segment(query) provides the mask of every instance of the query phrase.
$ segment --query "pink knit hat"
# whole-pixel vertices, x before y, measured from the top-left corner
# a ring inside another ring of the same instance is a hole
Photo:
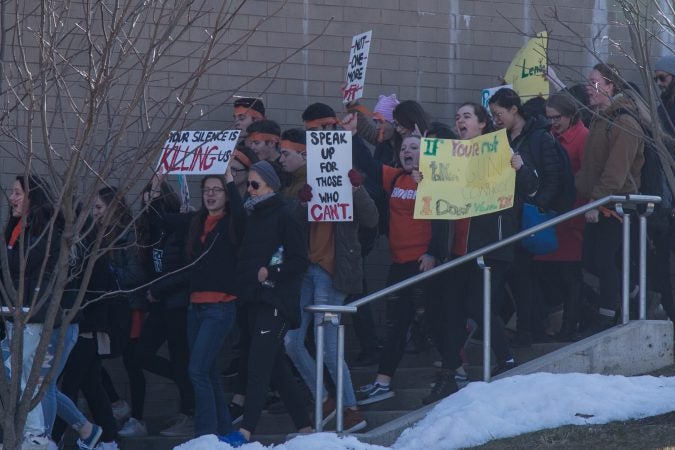
[[[380,95],[377,103],[374,108],[373,112],[381,114],[383,118],[389,122],[393,122],[393,110],[399,103],[395,93],[388,96]]]

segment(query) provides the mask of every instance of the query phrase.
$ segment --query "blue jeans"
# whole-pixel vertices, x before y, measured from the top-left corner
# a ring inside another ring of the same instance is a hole
[[[317,264],[311,264],[304,276],[301,291],[301,324],[299,328],[288,332],[285,339],[286,352],[291,359],[316,400],[316,362],[306,349],[304,341],[312,315],[303,309],[310,304],[342,305],[346,297],[345,294],[334,289],[331,275],[329,274]],[[338,345],[337,332],[337,326],[327,325],[324,329],[324,361],[334,382],[337,380],[337,349]],[[356,400],[349,369],[343,360],[343,407],[352,407],[356,405]],[[318,315],[315,319],[315,326],[318,325]]]
[[[56,363],[56,369],[42,399],[42,406],[47,434],[51,434],[55,419],[57,414],[67,423],[77,431],[85,424],[87,420],[70,398],[61,393],[56,386],[58,377],[60,376],[71,352],[77,341],[79,332],[79,328],[78,324],[72,324],[68,326],[64,336],[61,358]],[[60,330],[58,328],[53,330],[48,349],[48,355],[53,358],[56,352]],[[48,364],[43,365],[44,377],[50,368]]]
[[[229,413],[227,400],[221,383],[219,371],[217,365],[217,358],[226,337],[232,329],[236,315],[236,310],[233,302],[224,302],[211,304],[191,304],[188,309],[187,324],[187,335],[191,354],[188,365],[188,373],[194,389],[195,397],[195,435],[199,436],[207,434],[225,434],[231,431],[231,419]]]

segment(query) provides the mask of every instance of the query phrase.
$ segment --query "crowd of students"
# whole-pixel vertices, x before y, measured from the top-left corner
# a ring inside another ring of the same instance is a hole
[[[56,448],[68,425],[78,432],[78,449],[115,449],[117,437],[144,436],[145,370],[174,380],[180,396],[180,410],[161,435],[188,437],[215,434],[235,447],[252,440],[270,390],[278,392],[299,433],[311,432],[310,410],[296,373],[315,403],[320,403],[326,423],[335,415],[336,401],[327,394],[317,399],[315,360],[307,345],[308,332],[318,319],[303,309],[312,304],[339,305],[366,292],[364,260],[378,235],[386,234],[392,261],[387,278],[388,286],[519,232],[522,204],[561,212],[561,188],[570,169],[576,177],[576,207],[607,195],[638,193],[650,123],[640,95],[624,82],[613,65],[599,64],[592,68],[584,89],[572,88],[524,104],[516,92],[504,87],[489,99],[489,111],[478,103],[463,103],[456,111],[454,126],[432,121],[418,102],[381,96],[372,113],[360,103],[347,104],[347,113],[341,120],[329,105],[314,102],[302,114],[303,127],[282,131],[277,122],[267,119],[261,99],[240,97],[234,104],[234,123],[242,135],[225,175],[208,175],[201,179],[201,208],[183,212],[180,199],[161,173],[142,189],[142,208],[135,219],[121,192],[110,186],[99,190],[86,231],[70,253],[71,292],[78,291],[86,261],[96,257],[83,306],[67,328],[62,356],[44,365],[56,364],[60,382],[52,380],[40,405],[29,412],[24,448]],[[517,365],[512,350],[542,340],[570,341],[615,325],[620,311],[620,280],[617,259],[622,239],[621,217],[609,205],[557,226],[558,250],[536,256],[517,243],[486,254],[484,263],[492,268],[492,343],[496,363],[492,373],[507,371]],[[460,356],[472,323],[483,326],[481,269],[474,261],[396,293],[387,302],[387,335],[378,354],[372,312],[365,306],[353,320],[363,351],[356,363],[378,363],[372,384],[355,388],[346,362],[342,382],[345,432],[355,432],[368,426],[359,408],[392,397],[395,373],[403,356],[417,309],[424,307],[426,331],[442,358],[434,386],[421,401],[427,405],[454,393],[467,380]],[[472,139],[500,128],[506,130],[513,153],[510,163],[516,179],[514,207],[457,221],[413,219],[416,190],[423,176],[419,169],[421,137]],[[47,245],[45,230],[58,230],[59,212],[54,210],[49,186],[40,176],[17,176],[9,196],[11,215],[5,229],[10,275],[19,280],[20,249],[30,247],[25,271],[26,305],[45,279],[56,275],[56,249]],[[341,128],[353,134],[353,166],[346,177],[353,190],[354,220],[350,222],[308,222],[306,206],[314,195],[307,181],[305,130],[332,130]],[[675,118],[675,57],[669,55],[656,62],[656,82],[663,92],[661,114],[665,129],[672,131]],[[653,246],[659,266],[649,278],[671,320],[674,312],[669,277],[669,251]],[[101,360],[121,356],[130,381],[131,407],[117,395]],[[237,376],[231,403],[224,390],[217,358],[225,343],[237,349]],[[33,314],[23,333],[24,382],[45,322],[43,311]],[[334,384],[337,380],[337,328],[329,325],[325,334],[325,364]],[[556,298],[563,306],[563,325],[554,336],[547,327],[548,301]],[[581,268],[598,277],[597,296],[587,295]],[[94,422],[90,422],[75,406],[79,390],[85,395]],[[7,320],[2,348],[6,362],[15,327]],[[666,230],[649,237],[669,243],[671,214],[666,212]],[[504,325],[515,309],[517,316],[516,333],[510,338]],[[58,320],[49,353],[54,356],[60,328]],[[169,352],[168,360],[156,353],[166,341]],[[65,296],[61,306],[66,312],[75,299]],[[558,144],[566,150],[570,164],[558,153]],[[556,86],[563,86],[551,71]]]

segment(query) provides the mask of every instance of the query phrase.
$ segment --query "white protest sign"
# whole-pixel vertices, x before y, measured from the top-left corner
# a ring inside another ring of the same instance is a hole
[[[488,110],[488,113],[492,114],[489,109],[489,100],[495,93],[501,89],[506,88],[512,89],[512,85],[501,85],[495,87],[483,89],[481,95],[481,102],[482,106]]]
[[[157,169],[165,174],[203,175],[212,174],[224,174],[236,145],[240,130],[217,130],[215,131],[172,131],[162,150]]]
[[[371,40],[372,30],[353,37],[352,42],[347,70],[346,83],[346,87],[343,94],[343,103],[346,103],[357,100],[363,96],[363,87],[364,87],[368,56]]]
[[[353,221],[353,199],[352,186],[347,173],[352,169],[352,136],[350,131],[339,130],[337,131],[307,131],[307,183],[311,186],[313,195],[312,199],[308,204],[308,220],[312,222],[319,221],[328,222]]]

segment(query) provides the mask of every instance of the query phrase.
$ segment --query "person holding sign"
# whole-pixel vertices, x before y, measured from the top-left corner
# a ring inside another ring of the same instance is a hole
[[[457,391],[456,371],[462,367],[460,352],[465,342],[467,317],[483,325],[483,300],[482,269],[472,261],[451,270],[443,280],[442,294],[433,298],[428,307],[430,316],[436,319],[433,328],[435,343],[442,357],[442,368],[436,373],[436,382],[429,395],[421,399],[424,404],[433,403]],[[518,222],[514,207],[494,212],[454,221],[454,232],[450,251],[453,258],[462,256],[515,234],[518,230]],[[501,308],[506,272],[513,260],[514,246],[510,245],[484,256],[485,264],[491,268],[492,315],[491,320],[492,347],[498,363],[498,370],[504,370],[516,364],[509,348],[504,324],[498,313]],[[495,130],[486,108],[474,103],[464,103],[457,111],[455,119],[456,127],[462,140],[472,139]]]
[[[565,171],[570,169],[564,166],[556,146],[553,136],[549,133],[549,122],[541,117],[529,117],[524,113],[520,98],[516,92],[510,89],[505,88],[496,92],[489,100],[489,105],[497,127],[506,129],[514,155],[512,165],[516,170],[516,190],[515,205],[519,215],[524,203],[530,203],[546,211],[561,211],[565,209],[560,203]],[[544,324],[545,312],[541,300],[534,297],[534,277],[532,265],[532,254],[521,245],[517,245],[515,260],[509,275],[509,284],[514,294],[517,317],[517,333],[512,345],[522,347],[530,347],[533,338],[545,338]]]
[[[414,123],[405,125],[413,128],[408,136],[403,139],[399,153],[400,168],[389,167],[374,159],[369,150],[358,136],[353,136],[353,157],[355,166],[380,184],[389,196],[389,245],[393,261],[387,278],[387,285],[391,285],[434,267],[447,257],[447,221],[414,220],[414,213],[417,185],[411,174],[419,168],[420,146],[420,136],[413,131],[418,127]],[[414,294],[415,287],[401,290],[396,299],[391,302],[392,325],[380,358],[378,373],[373,383],[362,387],[358,394],[360,405],[370,404],[395,396],[390,384],[404,352],[407,333],[415,313]],[[345,120],[345,127],[355,133],[357,116],[348,116]],[[429,283],[423,283],[424,297],[429,298]],[[406,103],[402,102],[397,109]]]
[[[316,363],[304,344],[308,328],[312,321],[312,315],[304,311],[304,307],[311,304],[342,305],[349,294],[360,294],[362,289],[363,264],[358,236],[359,224],[373,228],[378,222],[377,208],[363,186],[361,176],[352,168],[345,177],[351,185],[353,197],[353,220],[334,222],[317,220],[308,223],[310,265],[303,279],[301,295],[302,320],[299,328],[289,332],[286,338],[286,350],[317,402],[323,402],[324,420],[328,421],[335,412],[335,401],[329,398],[316,399]],[[366,427],[367,423],[359,411],[349,369],[343,361],[343,378],[344,432],[354,432]],[[309,106],[302,115],[307,127],[314,126],[322,129],[308,132],[308,142],[338,128],[334,111],[327,105],[318,103]],[[337,327],[329,325],[325,331],[325,363],[334,382],[337,382]],[[311,186],[306,184],[298,192],[298,197],[303,204],[310,202],[314,196]],[[295,171],[306,171],[306,167],[302,166]],[[313,151],[322,151],[315,147]]]
[[[300,324],[300,308],[299,303],[302,275],[307,267],[307,244],[301,225],[294,219],[287,209],[285,200],[278,192],[282,184],[268,161],[261,161],[251,166],[248,179],[248,197],[245,203],[247,214],[246,229],[237,258],[238,295],[248,304],[248,321],[247,328],[250,340],[246,386],[246,399],[242,421],[239,430],[219,436],[220,440],[236,447],[249,442],[255,430],[265,403],[269,384],[273,380],[297,430],[302,433],[311,431],[310,421],[302,395],[287,363],[283,344],[286,333]]]

